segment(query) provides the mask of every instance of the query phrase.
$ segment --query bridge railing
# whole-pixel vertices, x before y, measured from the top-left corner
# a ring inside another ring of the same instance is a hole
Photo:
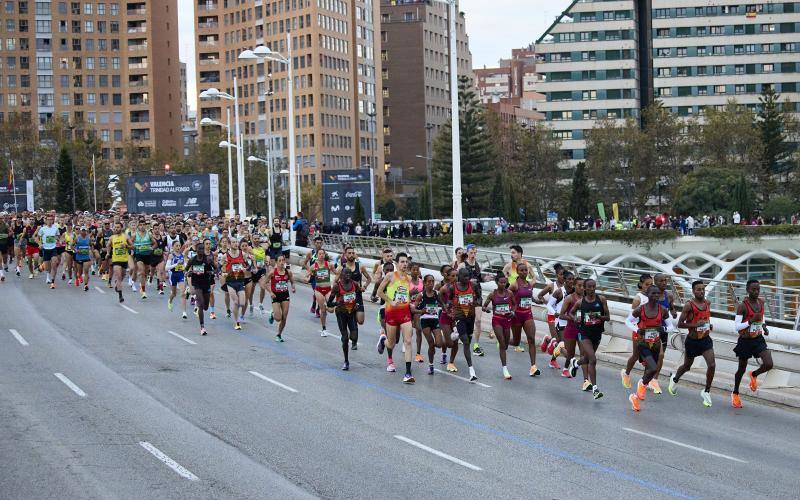
[[[544,287],[555,279],[554,265],[558,263],[581,278],[596,280],[598,291],[617,301],[631,302],[636,295],[640,276],[645,273],[653,275],[662,271],[643,268],[628,268],[534,256],[524,256],[532,268],[531,274],[539,287]],[[360,256],[378,258],[384,248],[390,248],[395,252],[406,252],[413,261],[437,270],[443,265],[452,263],[454,259],[451,247],[424,242],[373,237],[323,234],[323,248],[340,253],[345,245],[352,246]],[[692,297],[691,283],[698,278],[706,283],[706,297],[710,302],[713,315],[725,318],[732,318],[741,300],[746,296],[745,283],[691,276],[683,274],[666,274],[669,289],[674,294],[677,305],[681,306]],[[797,330],[800,325],[800,290],[761,283],[761,296],[765,301],[765,317],[772,322],[786,328]],[[484,272],[484,277],[487,281],[512,260],[509,253],[478,249],[477,260]]]

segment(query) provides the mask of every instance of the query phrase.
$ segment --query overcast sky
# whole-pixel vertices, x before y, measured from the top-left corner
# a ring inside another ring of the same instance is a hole
[[[474,67],[495,66],[500,58],[510,57],[511,49],[526,46],[535,41],[553,21],[569,4],[571,0],[460,0],[460,8],[465,13]],[[196,98],[195,84],[193,18],[192,0],[179,0],[180,60],[187,63],[189,108],[195,108]]]

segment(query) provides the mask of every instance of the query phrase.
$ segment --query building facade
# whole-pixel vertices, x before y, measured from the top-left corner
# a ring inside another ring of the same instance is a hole
[[[197,91],[215,88],[233,95],[235,77],[239,99],[240,125],[247,154],[268,155],[282,163],[288,158],[288,120],[294,119],[296,163],[302,183],[319,183],[322,169],[351,169],[383,164],[381,97],[376,82],[380,69],[380,40],[374,35],[379,6],[372,0],[294,0],[290,1],[232,0],[195,0]],[[294,117],[288,117],[288,72],[285,64],[239,59],[238,55],[244,50],[263,45],[284,56],[288,56],[287,33],[291,41],[293,71]],[[198,104],[198,119],[207,118],[225,122],[229,101],[199,99]]]
[[[656,100],[681,117],[700,116],[708,106],[722,107],[731,99],[754,110],[765,86],[773,87],[794,111],[798,112],[800,76],[800,2],[766,1],[744,4],[726,0],[650,0],[628,1],[575,0],[536,44],[541,63],[537,67],[547,80],[537,86],[546,99],[539,106],[556,136],[562,138],[564,155],[574,163],[585,158],[585,134],[599,118],[640,118],[642,108]]]
[[[537,122],[544,119],[544,115],[537,111],[537,103],[543,100],[544,96],[536,91],[536,86],[542,80],[536,69],[536,54],[534,45],[523,48],[512,50],[512,59],[500,59],[498,67],[473,69],[475,76],[475,83],[482,103],[497,113],[504,122],[516,122],[525,126],[532,126]]]
[[[382,81],[385,167],[387,175],[387,187],[399,194],[413,195],[427,177],[428,161],[424,158],[432,155],[432,143],[441,126],[450,119],[450,83],[449,50],[450,23],[447,3],[430,0],[381,0]],[[470,51],[464,16],[461,12],[456,21],[457,59],[458,75],[473,78]]]
[[[188,124],[189,120],[188,95],[187,65],[187,64],[181,61],[180,66],[180,85],[181,107],[181,122],[183,128]]]
[[[134,140],[139,155],[150,155],[154,149],[167,154],[179,154],[182,140],[178,48],[177,0],[132,0],[127,2],[33,1],[3,1],[0,56],[0,120],[17,112],[38,123],[42,130],[49,120],[61,119],[78,134],[95,133],[102,141],[102,156],[111,161],[124,159],[125,141]]]

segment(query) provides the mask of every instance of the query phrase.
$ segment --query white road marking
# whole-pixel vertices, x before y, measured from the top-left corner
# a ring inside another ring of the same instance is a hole
[[[71,380],[61,373],[55,373],[54,375],[61,381],[76,394],[80,397],[86,397],[86,393],[82,390],[75,384]]]
[[[119,304],[121,305],[121,307],[134,314],[138,314],[138,312],[131,308],[123,304]]]
[[[191,481],[198,481],[199,479],[197,476],[176,462],[150,443],[142,441],[138,443],[146,450],[159,460],[165,464],[175,472],[181,476]]]
[[[103,294],[107,293],[100,288],[101,287],[96,286],[94,286],[95,290],[100,293]]]
[[[483,471],[480,467],[474,465],[447,454],[410,439],[401,435],[394,435],[394,438],[409,444],[427,452],[445,459],[454,463],[475,471]]]
[[[737,462],[747,464],[748,462],[737,458],[715,452],[701,448],[676,441],[655,435],[628,428],[622,428],[626,431],[658,440],[703,453]]]
[[[168,331],[168,333],[192,345],[196,345],[196,342],[193,341],[173,331]]]
[[[9,329],[10,332],[15,338],[22,346],[29,346],[29,343],[21,336],[17,330],[13,329]]]
[[[286,385],[267,377],[260,373],[255,371],[249,371],[249,373],[263,380],[293,393],[298,393],[299,391]]]
[[[448,372],[435,368],[434,369],[435,372],[453,377],[467,382],[476,385],[486,388],[491,388],[491,386],[480,382],[470,382],[468,378],[457,375],[453,373]]]

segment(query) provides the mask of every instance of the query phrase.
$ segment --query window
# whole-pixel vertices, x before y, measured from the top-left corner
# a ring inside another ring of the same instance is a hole
[[[668,87],[658,88],[658,95],[661,97],[667,97],[672,95],[672,88]]]
[[[724,55],[725,53],[725,46],[713,46],[712,50],[712,54],[715,55]]]
[[[84,32],[89,33],[93,33],[94,31],[94,25],[93,21],[85,21],[84,24]],[[88,5],[92,5],[90,4],[85,4]]]
[[[597,110],[583,110],[582,114],[582,118],[585,120],[590,120],[597,119]]]
[[[735,25],[734,28],[734,35],[740,35],[745,33],[745,29],[744,25]]]
[[[94,93],[89,93],[87,94],[86,95],[86,104],[89,105],[96,105],[96,94]]]
[[[735,68],[735,74],[737,75],[741,75],[745,74],[745,66],[743,65],[736,65]]]
[[[36,15],[50,15],[50,2],[37,2],[35,3]]]
[[[668,9],[655,9],[655,17],[658,18],[665,18],[669,17],[669,14],[670,10]]]
[[[762,53],[771,53],[772,51],[772,45],[770,44],[763,44],[762,43],[761,48]]]
[[[585,100],[596,100],[597,98],[597,91],[595,90],[591,90],[589,91],[583,91],[582,94],[582,99]]]
[[[679,57],[686,57],[687,55],[687,48],[685,47],[681,47],[676,49],[676,55]]]
[[[669,68],[658,68],[658,72],[656,76],[665,78],[671,76],[671,69]]]
[[[734,48],[734,54],[739,55],[744,53],[744,46],[742,45],[735,45]]]
[[[669,37],[670,35],[670,29],[668,28],[658,28],[656,32],[656,36],[659,37]]]
[[[691,68],[689,67],[678,67],[677,70],[677,76],[679,77],[683,77],[690,76],[691,74]]]
[[[37,75],[37,84],[39,88],[53,88],[53,75]]]
[[[752,54],[756,53],[756,45],[754,44],[749,44],[745,45],[745,50],[747,54]]]
[[[52,58],[50,57],[37,57],[37,69],[42,70],[52,70]]]
[[[105,15],[105,4],[103,3],[98,3],[97,6],[97,15]]]
[[[697,92],[698,96],[707,96],[708,92],[708,88],[705,86],[700,86],[697,88]]]
[[[715,86],[714,87],[714,93],[719,95],[726,94],[726,86],[724,85],[717,85]]]
[[[725,66],[721,65],[715,65],[713,68],[713,74],[716,75],[723,75],[726,73],[725,68]]]
[[[735,86],[735,94],[742,94],[746,92],[746,86],[742,84],[738,84],[736,85]]]
[[[89,2],[85,2],[87,3],[84,3],[84,14],[87,15],[92,15],[93,8],[93,4]]]
[[[119,12],[119,4],[115,3],[111,3],[110,5],[109,3],[110,11],[110,15],[113,16],[117,16]]]
[[[553,138],[558,139],[567,140],[571,140],[572,138],[572,131],[553,131],[552,134]]]
[[[761,27],[761,31],[762,33],[775,32],[775,25],[773,24],[762,24]]]
[[[51,33],[51,21],[47,20],[37,20],[36,23],[36,32],[39,33]]]
[[[676,11],[676,17],[686,17],[687,15],[687,9],[685,8],[677,8]]]
[[[724,27],[722,26],[711,26],[709,31],[711,35],[723,35],[724,33]]]
[[[781,48],[782,52],[795,52],[795,47],[796,47],[795,43],[785,43],[781,45]]]
[[[657,51],[657,57],[670,57],[671,55],[671,49],[669,48],[658,48]]]
[[[762,72],[765,73],[770,73],[774,71],[774,64],[768,63],[770,64],[763,64],[762,67]]]
[[[698,76],[705,76],[708,74],[706,66],[698,66],[696,69],[697,73],[695,74]]]
[[[707,54],[707,47],[697,47],[697,56],[706,56]]]

